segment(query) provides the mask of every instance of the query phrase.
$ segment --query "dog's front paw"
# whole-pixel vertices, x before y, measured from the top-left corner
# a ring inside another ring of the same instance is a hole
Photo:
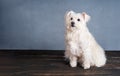
[[[77,66],[77,62],[76,61],[72,61],[71,63],[70,61],[70,66],[72,67],[76,67]]]
[[[85,69],[89,69],[90,67],[90,65],[88,64],[84,64],[83,67]]]
[[[84,69],[89,69],[91,67],[89,66],[84,66]]]

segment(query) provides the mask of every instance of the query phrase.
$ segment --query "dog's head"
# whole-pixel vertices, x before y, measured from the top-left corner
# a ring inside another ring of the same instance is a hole
[[[90,20],[90,16],[85,13],[86,12],[80,13],[76,13],[72,11],[70,11],[65,14],[66,26],[67,30],[69,30],[73,31],[78,29],[78,30],[82,29],[82,27],[86,26],[86,23]]]

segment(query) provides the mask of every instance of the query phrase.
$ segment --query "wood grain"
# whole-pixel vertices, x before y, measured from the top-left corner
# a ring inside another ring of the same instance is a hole
[[[50,51],[36,50],[0,50],[0,76],[120,76],[120,52],[116,51],[108,51],[106,52],[107,58],[107,64],[103,67],[99,68],[93,67],[88,70],[84,70],[81,66],[79,66],[75,68],[71,68],[68,63],[64,60],[64,53],[63,49],[62,51],[53,50],[55,51],[49,50]]]

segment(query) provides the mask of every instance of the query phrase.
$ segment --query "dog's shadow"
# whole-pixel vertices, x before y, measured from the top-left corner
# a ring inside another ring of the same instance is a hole
[[[64,64],[70,67],[71,67],[70,64],[70,63],[69,59],[64,59]],[[82,64],[78,62],[77,63],[77,67],[81,68],[82,69],[84,68],[81,66]]]

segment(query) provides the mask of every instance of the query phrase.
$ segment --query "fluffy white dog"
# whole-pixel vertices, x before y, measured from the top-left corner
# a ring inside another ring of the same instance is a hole
[[[65,38],[66,42],[66,46],[65,57],[69,59],[70,63],[71,68],[72,67],[76,67],[77,66],[77,62],[81,63],[83,68],[85,69],[89,69],[91,65],[92,66],[96,66],[99,67],[104,66],[106,62],[106,58],[104,50],[101,48],[92,35],[89,31],[86,25],[86,23],[90,20],[90,16],[85,13],[86,12],[80,13],[76,13],[72,11],[70,11],[66,13],[65,17],[66,29]]]

